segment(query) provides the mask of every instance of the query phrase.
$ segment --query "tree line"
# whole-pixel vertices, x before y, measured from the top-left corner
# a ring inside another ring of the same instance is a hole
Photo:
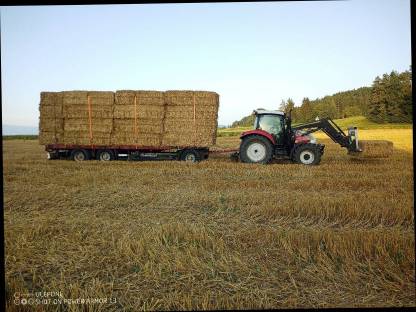
[[[410,69],[400,73],[393,71],[389,74],[383,74],[382,77],[377,76],[373,82],[372,87],[363,87],[356,89],[336,93],[332,95],[311,100],[307,97],[303,98],[301,105],[297,107],[291,98],[282,101],[278,107],[279,110],[287,112],[292,110],[292,119],[294,123],[314,121],[317,116],[318,118],[329,117],[335,119],[340,119],[355,116],[365,116],[370,120],[377,123],[412,123],[412,73],[411,68]],[[254,116],[250,115],[232,123],[232,127],[245,126],[249,126],[253,124],[254,120]]]

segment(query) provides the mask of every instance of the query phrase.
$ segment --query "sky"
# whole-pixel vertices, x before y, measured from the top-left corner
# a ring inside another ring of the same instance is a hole
[[[376,76],[393,70],[402,71],[409,69],[411,61],[410,0],[353,0],[349,1],[308,1],[228,3],[94,5],[0,7],[1,27],[2,124],[38,127],[40,91],[87,90],[112,91],[126,89],[149,90],[197,90],[216,91],[220,96],[219,125],[227,125],[249,114],[256,108],[277,109],[282,99],[292,98],[298,107],[305,96],[313,99],[338,92],[370,85]]]

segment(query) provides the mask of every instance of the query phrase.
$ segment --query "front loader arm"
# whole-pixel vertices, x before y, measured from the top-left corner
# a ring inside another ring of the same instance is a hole
[[[342,129],[330,118],[325,118],[311,123],[306,123],[292,127],[293,131],[300,130],[306,130],[306,133],[310,133],[321,130],[331,138],[334,142],[339,144],[342,147],[344,147],[351,151],[359,152],[358,139],[357,134],[358,130],[356,127],[352,127],[348,128],[348,135],[346,135]]]

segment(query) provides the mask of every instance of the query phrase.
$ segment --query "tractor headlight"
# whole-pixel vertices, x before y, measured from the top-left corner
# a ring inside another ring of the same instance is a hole
[[[311,134],[308,135],[308,136],[310,139],[310,143],[316,144],[317,141],[315,137]]]

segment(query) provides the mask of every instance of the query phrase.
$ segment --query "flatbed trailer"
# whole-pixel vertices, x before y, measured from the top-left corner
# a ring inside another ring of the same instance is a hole
[[[209,155],[209,148],[205,147],[185,146],[176,147],[168,146],[161,146],[157,147],[134,145],[77,145],[55,144],[49,144],[45,146],[48,159],[71,159],[76,161],[95,160],[105,161],[118,160],[181,160],[191,162],[195,162],[207,159]]]

